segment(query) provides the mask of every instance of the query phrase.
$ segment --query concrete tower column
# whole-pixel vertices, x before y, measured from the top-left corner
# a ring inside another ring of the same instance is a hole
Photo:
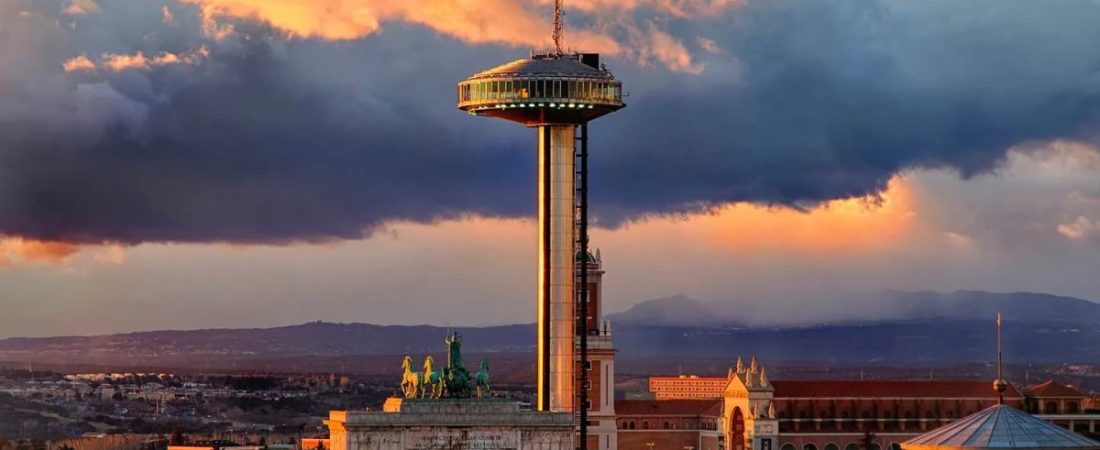
[[[575,319],[574,285],[575,281],[575,188],[575,150],[574,125],[545,125],[539,127],[539,233],[538,312],[539,317],[537,406],[539,411],[572,412],[574,407]]]

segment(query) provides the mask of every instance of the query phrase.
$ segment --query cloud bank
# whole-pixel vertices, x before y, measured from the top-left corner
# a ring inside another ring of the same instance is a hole
[[[505,61],[519,49],[546,46],[545,1],[299,2],[295,1],[191,0],[154,5],[132,0],[70,1],[17,0],[0,4],[0,234],[67,243],[213,242],[276,243],[357,238],[391,221],[430,222],[469,215],[519,217],[533,214],[533,135],[519,128],[463,116],[451,104],[454,82],[478,70]],[[808,207],[825,201],[880,193],[897,173],[914,168],[949,168],[967,177],[996,170],[1010,147],[1053,141],[1095,142],[1100,101],[1100,57],[1089,44],[1100,39],[1100,5],[1085,0],[1060,2],[1057,8],[1026,2],[788,1],[592,0],[571,6],[571,42],[615,56],[608,62],[630,89],[629,108],[593,126],[593,195],[597,218],[608,227],[645,216],[703,211],[740,201]],[[1089,235],[1094,223],[1067,219],[1063,235]]]

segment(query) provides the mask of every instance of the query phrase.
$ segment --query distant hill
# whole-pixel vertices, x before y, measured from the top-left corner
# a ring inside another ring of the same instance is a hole
[[[709,325],[741,326],[747,323],[772,326],[797,325],[825,325],[847,323],[910,321],[936,319],[974,321],[989,321],[1000,311],[1005,320],[1024,323],[1100,324],[1100,303],[1076,298],[1037,293],[995,293],[979,291],[958,291],[953,293],[892,291],[858,293],[820,300],[831,305],[843,305],[843,308],[831,308],[834,312],[815,316],[813,321],[796,323],[786,322],[784,317],[751,321],[753,305],[746,302],[712,303],[702,302],[683,296],[668,297],[642,302],[625,311],[609,315],[611,323],[654,326]]]
[[[721,308],[709,303],[700,302],[682,295],[662,298],[642,302],[625,311],[608,315],[608,319],[614,324],[621,325],[661,325],[665,326],[731,325],[736,322],[732,315],[724,312]]]
[[[984,292],[963,291],[947,294],[928,292],[886,292],[876,301],[887,304],[874,319],[833,321],[797,326],[748,326],[737,323],[735,310],[678,296],[645,302],[611,317],[616,345],[624,358],[712,358],[728,361],[740,354],[755,354],[772,361],[917,363],[988,361],[993,347],[993,316],[997,310],[1005,313],[1005,356],[1016,362],[1100,362],[1100,305],[1085,300],[1032,293],[997,294]],[[314,322],[300,325],[260,329],[215,329],[184,331],[158,331],[87,337],[15,338],[0,340],[0,361],[45,364],[174,368],[219,367],[278,367],[289,360],[321,364],[323,359],[351,365],[383,355],[420,355],[444,351],[442,339],[451,330],[462,333],[465,351],[479,354],[522,355],[534,352],[535,334],[532,324],[485,327],[448,328],[431,326],[389,326]]]

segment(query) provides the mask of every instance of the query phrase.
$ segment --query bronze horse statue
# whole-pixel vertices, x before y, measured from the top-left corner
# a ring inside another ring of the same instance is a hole
[[[432,356],[428,355],[425,360],[423,368],[423,396],[430,398],[442,398],[444,386],[442,373],[434,368],[434,360]]]
[[[421,372],[412,372],[412,360],[410,356],[405,356],[402,365],[403,373],[401,385],[402,391],[405,398],[419,398],[423,394],[422,390],[423,376]]]
[[[480,365],[480,369],[476,374],[475,378],[477,395],[480,398],[484,398],[490,396],[489,377],[489,365],[487,359],[482,359]]]

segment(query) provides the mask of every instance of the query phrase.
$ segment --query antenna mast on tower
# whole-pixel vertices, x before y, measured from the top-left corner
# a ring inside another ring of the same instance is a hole
[[[1004,393],[1007,389],[1007,383],[1003,378],[1002,366],[1003,362],[1001,346],[1001,332],[1002,322],[1001,315],[998,311],[996,318],[996,330],[997,360],[996,362],[997,378],[994,382],[994,389],[998,396],[998,404],[1003,404],[1004,400]]]
[[[555,45],[556,54],[560,56],[563,54],[563,39],[564,21],[563,0],[555,0],[555,4],[553,38]]]

